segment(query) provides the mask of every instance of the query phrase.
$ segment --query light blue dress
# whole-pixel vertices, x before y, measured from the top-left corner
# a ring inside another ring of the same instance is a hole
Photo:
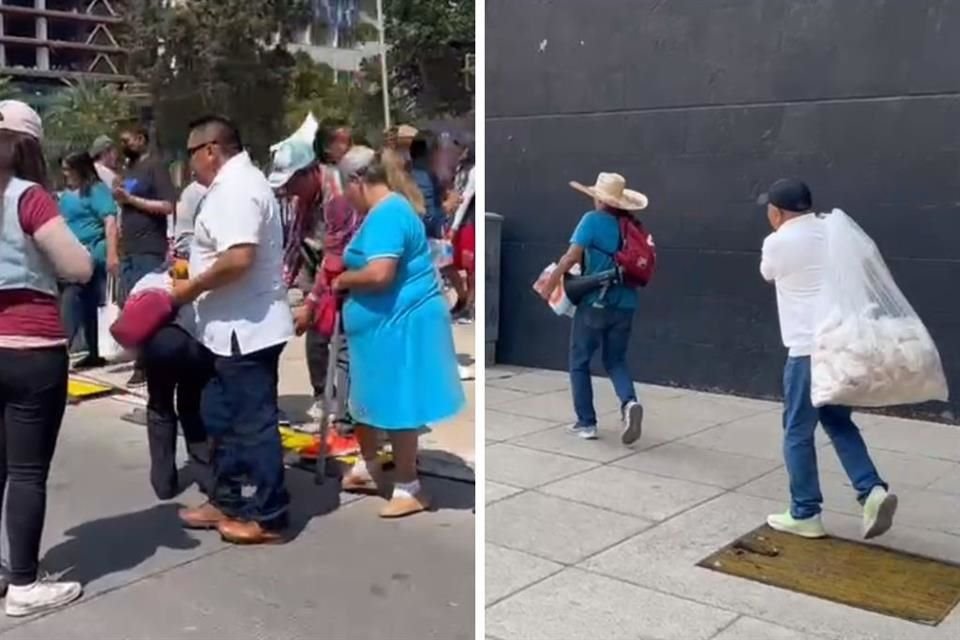
[[[393,193],[369,212],[346,250],[344,258],[348,270],[361,270],[368,262],[380,258],[397,259],[396,277],[388,288],[376,291],[358,290],[350,293],[343,310],[344,328],[350,355],[350,405],[352,416],[359,423],[386,430],[415,429],[453,417],[464,408],[465,398],[460,380],[448,306],[442,295],[438,276],[432,261],[423,223],[406,199]]]

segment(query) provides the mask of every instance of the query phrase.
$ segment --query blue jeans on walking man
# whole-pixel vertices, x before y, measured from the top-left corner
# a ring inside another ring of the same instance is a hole
[[[600,349],[602,363],[613,385],[619,400],[621,410],[637,399],[631,374],[626,359],[634,314],[633,310],[602,308],[584,305],[575,312],[571,334],[570,357],[570,376],[574,407],[577,418],[577,427],[597,427],[597,418],[594,406],[591,373],[591,361],[594,354]]]
[[[813,407],[811,399],[811,357],[790,357],[787,361],[784,374],[783,452],[789,478],[791,498],[791,515],[796,519],[808,519],[820,513],[823,499],[820,489],[814,433],[819,421],[830,438],[844,469],[857,493],[858,501],[862,504],[875,486],[888,487],[881,479],[871,459],[859,429],[851,418],[851,408],[836,406]]]

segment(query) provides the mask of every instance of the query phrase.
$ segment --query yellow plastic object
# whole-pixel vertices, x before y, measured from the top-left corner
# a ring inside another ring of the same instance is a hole
[[[312,434],[305,433],[286,427],[279,427],[281,438],[282,447],[286,450],[296,451],[298,452],[314,444],[315,438]]]
[[[72,377],[68,379],[68,400],[72,403],[78,403],[87,400],[108,395],[115,392],[116,388],[112,386]]]

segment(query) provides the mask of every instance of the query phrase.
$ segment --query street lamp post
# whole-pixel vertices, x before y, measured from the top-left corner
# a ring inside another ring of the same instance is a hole
[[[391,127],[390,104],[387,61],[386,59],[387,53],[385,39],[385,23],[383,9],[383,0],[377,0],[377,11],[379,42],[380,56],[382,80],[383,103],[385,127],[387,130]]]

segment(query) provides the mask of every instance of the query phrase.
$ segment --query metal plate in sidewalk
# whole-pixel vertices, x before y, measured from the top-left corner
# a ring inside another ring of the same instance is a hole
[[[837,538],[807,539],[775,531],[764,525],[700,562],[698,566],[858,608],[923,624],[934,626],[943,621],[960,601],[960,566],[903,552]]]

